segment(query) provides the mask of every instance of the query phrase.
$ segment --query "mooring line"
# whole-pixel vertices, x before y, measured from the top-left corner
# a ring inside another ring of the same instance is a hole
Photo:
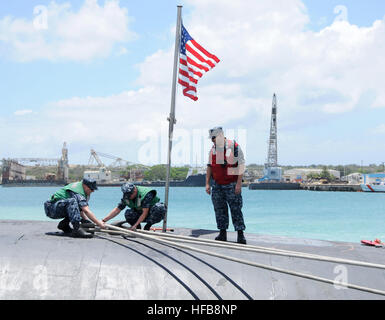
[[[171,245],[169,245],[163,244],[163,245],[174,249],[184,253],[206,265],[212,269],[217,272],[221,275],[235,287],[249,300],[254,300],[248,293],[233,280],[223,272],[207,262],[200,258],[199,258],[188,252],[175,247]]]
[[[271,266],[269,266],[245,260],[219,254],[205,250],[200,249],[166,240],[156,237],[118,227],[112,225],[106,224],[107,227],[116,230],[121,231],[126,234],[131,235],[135,235],[140,237],[146,239],[152,240],[156,242],[169,244],[171,245],[205,254],[221,258],[240,263],[264,269],[269,270],[305,278],[322,282],[331,284],[336,285],[335,281],[325,278],[315,276],[303,273],[293,271]],[[341,283],[338,283],[339,286],[358,290],[381,295],[385,296],[385,291],[380,290],[356,285],[345,282]]]
[[[133,240],[130,239],[123,235],[122,237],[127,240],[130,240],[140,244],[157,252],[167,257],[176,263],[180,265],[186,269],[191,273],[201,282],[207,287],[218,300],[223,300],[223,299],[210,284],[206,281],[196,272],[186,265],[174,258],[170,256],[159,250],[149,246],[146,244]],[[175,248],[174,248],[172,249],[179,250]]]
[[[346,264],[368,267],[381,269],[385,269],[385,265],[361,261],[339,258],[325,256],[308,253],[299,252],[273,248],[268,248],[259,246],[247,245],[232,243],[221,243],[215,240],[207,239],[198,239],[185,236],[167,234],[165,233],[154,233],[147,231],[138,230],[135,232],[139,232],[145,234],[151,234],[155,235],[159,237],[167,237],[171,238],[176,241],[192,243],[201,244],[207,245],[215,247],[219,247],[244,251],[257,252],[269,254],[288,256],[314,260]],[[126,230],[128,229],[122,228]]]
[[[188,291],[195,300],[200,300],[193,290],[178,277],[170,270],[152,258],[148,256],[133,248],[129,247],[126,245],[116,240],[100,236],[98,236],[98,237],[115,243],[131,250],[149,260],[164,270],[169,274],[179,283]],[[100,231],[102,230],[97,230]]]
[[[167,237],[171,238],[176,241],[192,243],[197,244],[202,244],[215,247],[219,247],[244,251],[256,252],[268,254],[287,256],[302,258],[306,259],[330,262],[375,268],[381,269],[385,269],[385,265],[361,261],[338,258],[319,255],[294,251],[272,248],[263,247],[259,246],[247,245],[232,243],[221,243],[215,240],[207,239],[201,239],[178,235],[173,235],[165,233],[154,233],[147,231],[138,230],[135,232],[162,237]],[[119,234],[119,231],[108,231],[113,232]],[[122,227],[123,230],[129,230],[126,228]]]
[[[228,276],[220,270],[203,260],[187,252],[170,245],[162,244],[166,246],[167,246],[184,253],[185,254],[197,260],[211,268],[220,274],[235,287],[249,300],[253,300],[253,298],[241,287],[233,280]],[[122,231],[101,229],[97,228],[98,229],[87,229],[89,230],[107,233],[113,235],[120,235],[127,240],[131,240],[129,239],[134,237],[131,236],[127,237],[127,235],[122,235]],[[213,293],[219,300],[224,300],[216,293],[214,293],[212,288],[209,288]],[[157,249],[151,248],[152,249],[158,251]],[[175,261],[172,257],[168,257],[174,260]],[[193,270],[192,273],[196,273]],[[144,245],[143,243],[140,244]],[[162,252],[159,253],[163,254]],[[105,239],[107,238],[102,238]]]

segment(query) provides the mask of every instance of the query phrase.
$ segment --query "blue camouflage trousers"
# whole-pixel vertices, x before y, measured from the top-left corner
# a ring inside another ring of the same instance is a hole
[[[158,223],[163,220],[166,212],[166,207],[164,203],[160,202],[158,202],[151,207],[147,216],[144,220],[143,222],[145,222],[152,225]],[[139,212],[130,208],[128,208],[125,212],[125,218],[128,223],[132,225],[134,225],[137,221],[141,215],[142,213]]]
[[[228,207],[230,207],[232,221],[235,231],[245,230],[245,226],[244,221],[242,210],[243,202],[241,194],[235,194],[235,189],[236,183],[231,183],[227,185],[221,185],[213,181],[211,195],[211,197],[214,208],[216,218],[217,226],[218,230],[227,230],[229,226],[229,220]]]
[[[82,218],[80,213],[80,209],[78,201],[74,198],[65,199],[56,201],[57,202],[45,201],[44,206],[45,212],[48,217],[52,219],[62,219],[68,217],[71,223],[78,224]]]

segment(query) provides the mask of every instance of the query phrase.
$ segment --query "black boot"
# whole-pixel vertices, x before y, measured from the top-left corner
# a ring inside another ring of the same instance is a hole
[[[149,231],[152,225],[153,224],[148,223],[144,226],[144,230]]]
[[[246,244],[246,240],[244,234],[242,230],[240,230],[239,229],[238,234],[237,242],[242,244]]]
[[[93,236],[93,234],[87,233],[82,227],[81,228],[79,223],[73,223],[74,230],[72,231],[71,236],[75,238],[92,238]]]
[[[219,234],[215,239],[215,240],[220,241],[227,241],[227,233],[225,229],[221,229]]]
[[[58,229],[63,231],[65,233],[71,233],[73,231],[69,224],[69,222],[70,222],[68,217],[65,218],[61,221],[59,223],[57,227]]]
[[[81,227],[84,228],[95,228],[95,224],[89,220],[85,219],[82,219],[80,223],[81,223]]]

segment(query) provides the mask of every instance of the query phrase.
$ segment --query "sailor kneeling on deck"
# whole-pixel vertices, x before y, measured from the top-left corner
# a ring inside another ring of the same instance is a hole
[[[119,214],[124,209],[128,206],[128,208],[125,212],[125,219],[131,226],[131,230],[141,229],[141,223],[145,222],[144,230],[150,230],[151,226],[163,220],[167,209],[164,203],[160,202],[160,200],[157,196],[157,191],[148,187],[136,186],[131,183],[126,183],[122,185],[121,189],[123,193],[123,197],[117,207],[116,207],[101,221],[106,222]]]
[[[69,233],[72,237],[87,238],[91,238],[93,235],[88,233],[81,227],[90,224],[92,225],[91,221],[95,224],[102,228],[106,228],[103,221],[97,219],[96,217],[90,209],[88,203],[91,193],[97,190],[96,181],[88,179],[84,179],[81,181],[71,183],[62,188],[52,195],[51,199],[45,202],[44,205],[45,212],[48,217],[54,219],[63,219],[58,225],[58,229],[62,230],[65,233]],[[73,229],[70,227],[69,223],[72,223]],[[91,220],[90,222],[87,218]]]

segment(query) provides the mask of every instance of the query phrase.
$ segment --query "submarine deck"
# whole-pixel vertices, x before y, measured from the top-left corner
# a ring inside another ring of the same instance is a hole
[[[0,220],[0,299],[7,300],[43,299],[56,300],[124,300],[267,300],[271,299],[288,300],[296,299],[305,300],[323,299],[342,300],[362,300],[377,299],[384,300],[385,296],[363,291],[265,269],[155,242],[137,237],[124,239],[122,236],[103,233],[96,233],[93,239],[79,239],[63,236],[54,236],[58,221],[41,222],[35,221]],[[195,247],[265,265],[282,268],[334,280],[342,280],[357,285],[385,291],[385,270],[383,269],[275,255],[270,253],[247,252],[225,248],[215,248],[204,245],[192,245]],[[337,242],[245,233],[249,245],[288,250],[381,264],[385,264],[385,250],[381,248],[363,246],[359,243]],[[183,235],[203,239],[214,239],[218,231],[195,229],[179,228],[169,234]],[[236,240],[236,232],[228,232],[229,242]]]

